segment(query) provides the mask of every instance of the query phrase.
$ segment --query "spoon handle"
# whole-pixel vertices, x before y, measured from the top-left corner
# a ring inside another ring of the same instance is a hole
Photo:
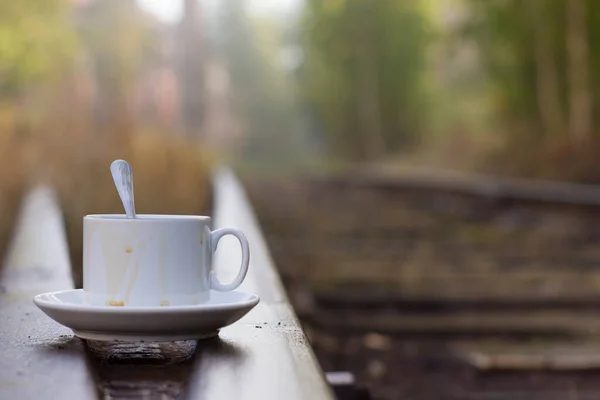
[[[136,216],[134,202],[133,182],[131,165],[124,160],[116,160],[111,163],[110,168],[114,182],[126,212],[127,218],[135,218]]]

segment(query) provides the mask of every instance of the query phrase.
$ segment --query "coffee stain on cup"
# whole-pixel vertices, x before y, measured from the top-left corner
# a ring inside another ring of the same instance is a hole
[[[211,237],[211,232],[208,226],[205,226],[200,229],[200,241],[201,245],[206,239],[207,245],[205,251],[201,251],[202,257],[201,262],[202,264],[200,268],[197,268],[197,271],[200,281],[206,281],[210,272],[204,267],[207,265],[211,265],[212,258]]]
[[[130,293],[131,293],[133,286],[137,279],[137,278],[139,270],[140,259],[141,257],[138,253],[138,257],[137,257],[134,265],[134,269],[129,284],[127,288],[124,296],[124,300],[125,302],[129,302]]]
[[[119,307],[124,307],[125,305],[126,304],[122,301],[118,301],[110,300],[106,302],[107,307],[108,306]]]
[[[160,302],[160,306],[170,306],[170,302],[165,300],[163,300]]]
[[[166,260],[167,244],[167,238],[165,232],[161,236],[161,244],[159,264],[159,275],[161,291],[161,306],[165,305],[169,305],[168,301],[164,300],[166,295],[166,263],[165,258]]]
[[[111,299],[109,301],[117,304],[120,303],[127,304],[134,284],[137,278],[141,255],[146,246],[146,243],[137,243],[133,248],[137,251],[132,252],[132,256],[123,274],[121,282],[118,289],[114,295],[111,295]]]
[[[106,300],[114,301],[118,302],[123,300],[123,286],[122,282],[127,279],[126,275],[128,267],[132,263],[138,251],[137,247],[141,234],[140,229],[117,229],[109,225],[100,224],[94,233],[97,237],[97,243],[92,245],[99,247],[94,251],[96,262],[101,264],[97,267],[105,271],[105,278],[101,280],[106,282],[100,290],[106,293]],[[131,253],[126,250],[131,248]]]
[[[128,253],[132,253],[133,251],[134,250],[130,247],[129,247],[125,249],[125,252]]]

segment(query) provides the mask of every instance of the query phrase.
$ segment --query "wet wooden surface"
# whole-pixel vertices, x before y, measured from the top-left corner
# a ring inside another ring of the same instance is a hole
[[[71,331],[53,322],[33,305],[32,298],[36,293],[72,288],[66,242],[58,208],[50,192],[46,190],[35,192],[27,202],[0,283],[0,399],[96,399],[323,399],[333,399],[333,394],[291,307],[270,257],[268,249],[241,187],[232,173],[221,169],[215,176],[215,212],[213,226],[240,228],[247,234],[251,247],[251,263],[247,278],[240,290],[256,293],[262,298],[260,304],[239,322],[222,330],[218,338],[202,342],[188,341],[165,343],[113,343],[78,340]],[[226,281],[235,275],[240,261],[239,246],[234,238],[225,238],[220,242],[214,262],[219,278]]]
[[[334,397],[328,385],[288,300],[249,202],[241,186],[229,170],[219,170],[215,178],[215,227],[239,228],[247,234],[251,247],[251,256],[249,273],[240,290],[259,294],[261,300],[257,308],[236,324],[222,331],[217,348],[227,353],[232,360],[219,359],[219,352],[210,346],[200,350],[198,372],[201,379],[204,370],[206,380],[194,380],[191,389],[194,398],[202,393],[221,393],[223,398],[290,399],[329,399]],[[215,259],[215,267],[219,278],[225,281],[237,273],[241,253],[237,240],[226,236],[219,244]],[[208,371],[214,372],[208,376]]]
[[[33,191],[24,201],[13,237],[0,278],[0,399],[83,399],[94,398],[96,394],[92,373],[89,369],[82,342],[74,338],[71,331],[53,322],[34,306],[32,299],[34,295],[42,292],[67,289],[74,287],[71,278],[67,247],[61,215],[52,192],[45,187]]]

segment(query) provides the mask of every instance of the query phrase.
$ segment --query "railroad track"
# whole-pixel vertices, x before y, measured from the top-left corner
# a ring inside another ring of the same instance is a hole
[[[331,370],[350,370],[371,389],[374,399],[499,399],[503,400],[600,399],[600,346],[597,342],[583,349],[582,343],[596,340],[600,332],[600,189],[596,186],[454,175],[428,171],[405,171],[393,175],[361,170],[345,176],[287,182],[249,182],[249,191],[275,259],[287,283],[288,292],[311,339],[321,363]],[[500,347],[492,351],[481,344],[491,341]],[[557,342],[565,351],[555,356]],[[547,371],[548,366],[558,366],[561,371]]]
[[[417,169],[413,168],[396,169],[392,172],[376,168],[359,168],[345,175],[336,176],[328,181],[344,185],[375,187],[391,189],[417,189],[460,194],[486,198],[510,200],[525,202],[546,203],[595,207],[600,206],[600,185],[556,181],[510,178],[500,178],[488,175],[455,173],[447,171],[422,168]]]
[[[307,324],[328,332],[350,332],[358,334],[377,332],[397,337],[412,338],[438,337],[451,338],[466,338],[489,337],[511,339],[538,338],[561,338],[592,337],[600,334],[600,315],[596,301],[588,302],[556,302],[552,304],[537,304],[529,302],[488,302],[482,306],[474,303],[460,301],[456,302],[411,301],[405,302],[367,302],[359,304],[342,304],[338,301],[324,303],[317,300],[313,312],[302,316]]]
[[[458,299],[462,295],[470,298],[505,297],[563,299],[600,296],[600,189],[596,186],[524,181],[493,181],[482,177],[460,178],[420,173],[391,178],[356,174],[342,177],[285,182],[249,182],[250,192],[279,268],[288,278],[307,281],[312,287],[366,286],[384,287],[387,291],[422,298],[436,294]]]
[[[288,280],[304,282],[315,291],[311,309],[304,313],[311,323],[324,329],[363,331],[373,330],[401,335],[587,335],[600,333],[600,319],[595,315],[600,308],[600,186],[458,175],[428,171],[404,171],[392,175],[362,169],[343,176],[283,183],[273,182],[250,184],[250,190],[278,265]]]

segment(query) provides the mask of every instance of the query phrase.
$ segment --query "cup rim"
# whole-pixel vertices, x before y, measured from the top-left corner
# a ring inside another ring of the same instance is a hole
[[[84,216],[84,219],[110,221],[121,221],[130,223],[137,222],[146,222],[169,221],[211,221],[211,216],[191,215],[167,214],[136,214],[136,218],[134,219],[127,218],[126,214],[90,214]]]

